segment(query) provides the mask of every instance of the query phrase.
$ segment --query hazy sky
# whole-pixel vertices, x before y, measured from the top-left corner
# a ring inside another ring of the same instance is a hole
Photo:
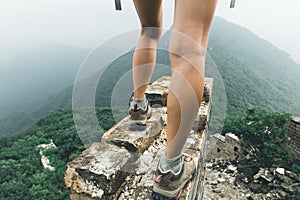
[[[123,10],[120,12],[114,10],[114,0],[0,0],[0,61],[6,60],[16,54],[46,45],[53,44],[61,44],[70,45],[75,47],[92,48],[96,46],[100,43],[122,32],[131,30],[139,27],[137,16],[133,6],[132,0],[122,0]],[[300,11],[300,0],[236,0],[236,8],[229,9],[230,0],[219,0],[216,15],[224,18],[247,28],[255,33],[291,55],[300,64]],[[164,28],[170,28],[172,21],[174,4],[175,0],[164,0]]]

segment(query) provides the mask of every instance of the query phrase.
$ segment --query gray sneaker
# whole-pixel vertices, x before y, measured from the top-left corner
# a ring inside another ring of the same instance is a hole
[[[151,108],[149,104],[148,100],[146,100],[146,105],[144,109],[140,107],[138,109],[137,104],[134,104],[132,109],[132,107],[131,107],[128,112],[129,112],[129,117],[132,122],[139,125],[146,125],[147,119],[149,119],[151,117],[152,111],[151,113]]]
[[[158,168],[157,173],[157,175],[154,182],[153,189],[153,199],[156,200],[178,200],[182,191],[182,190],[187,183],[194,178],[196,170],[196,165],[193,159],[189,155],[183,154],[182,157],[183,161],[183,165],[181,170],[179,174],[175,174],[171,171],[170,171],[166,173],[162,173]]]

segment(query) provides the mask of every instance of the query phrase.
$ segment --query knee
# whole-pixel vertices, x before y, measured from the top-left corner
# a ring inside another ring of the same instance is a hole
[[[172,33],[169,43],[169,55],[171,60],[178,59],[193,60],[201,58],[205,58],[206,52],[204,48],[201,44],[190,37],[186,35],[178,33]]]
[[[160,27],[142,27],[141,32],[141,37],[142,37],[147,40],[154,40],[158,42],[161,36],[162,32],[162,28]]]

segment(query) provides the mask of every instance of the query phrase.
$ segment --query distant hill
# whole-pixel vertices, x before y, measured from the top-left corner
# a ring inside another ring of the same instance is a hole
[[[267,41],[260,38],[245,28],[229,22],[219,17],[216,17],[213,24],[208,48],[206,68],[206,76],[210,76],[218,79],[216,70],[218,70],[223,80],[226,92],[227,100],[227,115],[239,115],[244,113],[248,107],[260,107],[270,111],[283,111],[290,112],[295,115],[300,115],[300,101],[296,101],[300,98],[300,65],[293,61],[288,54],[282,51]],[[99,106],[110,106],[110,101],[111,93],[116,83],[123,74],[131,69],[132,59],[132,51],[127,54],[123,55],[113,62],[105,72],[101,80],[96,97],[96,104]],[[168,53],[160,49],[158,52],[157,61],[160,65],[170,66]],[[169,36],[169,31],[162,38],[159,46],[164,49],[167,49]],[[161,66],[157,71],[153,80],[162,75],[169,75],[171,71],[161,70]],[[218,96],[218,88],[216,88],[214,95]],[[129,98],[129,93],[126,98]]]
[[[47,97],[51,94],[56,94],[73,83],[76,73],[85,57],[89,51],[88,49],[83,49],[59,45],[50,45],[45,47],[33,50],[17,55],[13,58],[1,64],[0,69],[1,74],[0,85],[1,96],[0,105],[5,105],[8,103],[32,103],[43,99]]]
[[[73,84],[76,73],[85,57],[89,51],[86,49],[82,49],[59,45],[52,45],[46,47],[23,53],[8,61],[1,63],[0,70],[0,92],[1,96],[0,101],[0,135],[5,135],[14,133],[33,123],[50,112],[60,108],[59,106],[51,107],[44,109],[43,106],[54,100],[60,91]]]
[[[208,52],[216,64],[223,78],[225,84],[227,99],[228,115],[238,115],[245,111],[247,107],[257,106],[272,111],[285,111],[290,112],[295,115],[300,115],[300,65],[294,62],[287,53],[279,49],[267,41],[260,38],[245,28],[229,22],[221,18],[216,17],[213,24],[210,38]]]
[[[241,115],[250,107],[257,106],[272,111],[285,111],[290,112],[294,115],[300,115],[300,65],[296,63],[290,58],[288,54],[280,50],[267,41],[260,38],[245,28],[229,22],[219,17],[215,17],[212,28],[209,42],[207,63],[206,70],[206,76],[214,77],[217,81],[217,69],[221,75],[225,86],[227,101],[227,115],[233,116]],[[59,108],[71,107],[72,91],[72,86],[70,86],[59,93],[39,102],[30,104],[27,110],[18,109],[17,104],[15,107],[17,112],[8,114],[6,118],[0,118],[0,135],[5,135],[13,133],[33,123],[50,112]],[[95,101],[97,106],[110,106],[112,92],[120,78],[131,69],[132,57],[132,51],[118,57],[118,59],[111,63],[104,73],[99,83]],[[75,71],[81,63],[83,59],[87,54],[87,50],[70,50],[70,52],[78,52],[69,56],[65,61],[66,56],[54,56],[52,60],[61,60],[61,65],[74,62],[73,73],[64,73],[74,77]],[[169,66],[169,62],[168,53],[160,50],[157,56],[157,63]],[[165,70],[156,70],[153,80],[162,75],[169,75],[171,71],[165,68]],[[160,47],[167,47],[169,35],[168,33],[163,36],[160,43]],[[218,96],[220,92],[219,87],[214,87],[213,95]],[[128,99],[131,94],[119,94],[124,99]],[[216,104],[224,100],[222,96],[216,98],[217,100]],[[128,84],[127,90],[132,89],[132,84]],[[93,81],[93,76],[88,81]],[[219,84],[216,80],[215,86]],[[42,54],[47,55],[47,51]]]
[[[9,135],[17,132],[21,130],[30,125],[34,124],[41,118],[59,109],[66,108],[71,108],[71,102],[72,86],[66,89],[55,95],[49,96],[49,97],[35,103],[30,104],[25,107],[21,107],[22,110],[13,112],[4,116],[0,121],[0,135]]]

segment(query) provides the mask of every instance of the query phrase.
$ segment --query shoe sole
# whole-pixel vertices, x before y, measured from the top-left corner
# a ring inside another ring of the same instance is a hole
[[[181,190],[177,192],[175,196],[176,197],[168,197],[164,195],[154,192],[153,191],[152,196],[153,200],[179,200],[180,198],[180,197],[182,190]]]
[[[140,125],[146,125],[147,121],[147,119],[141,120],[134,120],[130,119],[133,124]]]
[[[158,193],[153,192],[152,198],[154,199],[152,200],[178,200],[180,199],[181,191],[179,191],[176,195],[176,197],[168,197]]]
[[[152,111],[147,118],[148,119],[143,120],[134,120],[130,119],[131,121],[131,122],[128,129],[130,130],[128,131],[144,131],[146,129],[146,125],[147,121],[152,115]]]
[[[196,168],[191,175],[189,179],[188,179],[177,189],[173,191],[170,191],[162,190],[156,187],[153,187],[153,199],[156,200],[179,200],[182,190],[186,185],[186,184],[194,179],[196,174]]]

